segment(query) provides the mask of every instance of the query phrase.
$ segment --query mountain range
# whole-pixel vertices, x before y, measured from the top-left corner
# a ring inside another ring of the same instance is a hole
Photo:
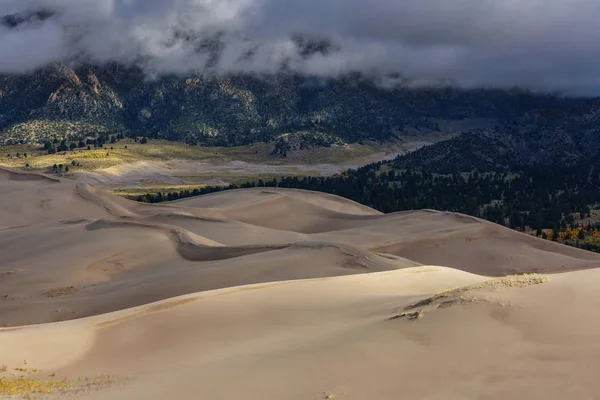
[[[521,90],[501,90],[487,89],[467,90],[450,87],[422,88],[400,87],[388,88],[357,74],[338,79],[320,79],[282,73],[274,76],[173,76],[149,77],[138,69],[114,64],[102,67],[90,66],[71,68],[63,64],[57,64],[29,75],[0,75],[0,144],[40,143],[52,138],[87,136],[104,132],[114,132],[174,140],[196,145],[234,146],[257,142],[286,141],[290,135],[300,139],[290,141],[301,145],[324,146],[368,140],[384,141],[435,132],[456,134],[481,130],[508,133],[525,125],[537,126],[550,120],[543,113],[566,112],[569,108],[581,106],[586,101],[550,95],[536,94]]]

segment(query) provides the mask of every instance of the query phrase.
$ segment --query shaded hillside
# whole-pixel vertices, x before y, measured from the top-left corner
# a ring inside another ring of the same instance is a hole
[[[45,142],[49,137],[82,136],[105,132],[146,135],[202,145],[236,145],[280,139],[279,153],[285,154],[289,146],[327,146],[334,143],[349,143],[364,140],[386,140],[396,137],[441,131],[451,133],[469,132],[477,128],[497,128],[504,131],[519,123],[526,114],[538,110],[568,107],[578,101],[535,95],[520,91],[437,89],[384,89],[356,75],[336,80],[325,80],[285,75],[260,78],[251,76],[207,77],[193,76],[185,77],[169,76],[150,79],[139,70],[118,66],[69,68],[63,65],[57,65],[29,76],[0,76],[0,144]],[[280,136],[291,133],[295,136],[293,141]]]
[[[552,165],[558,168],[592,162],[600,154],[600,103],[596,100],[588,100],[563,108],[555,107],[528,113],[515,125],[508,129],[500,129],[478,130],[435,145],[396,159],[392,165],[399,169],[415,169],[428,172],[443,173],[466,172],[477,170],[481,172],[494,171],[520,171],[526,168],[541,168]]]

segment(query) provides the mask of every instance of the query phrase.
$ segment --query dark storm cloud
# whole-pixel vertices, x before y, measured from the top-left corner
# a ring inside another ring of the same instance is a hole
[[[10,15],[18,24],[0,24],[0,73],[26,72],[56,61],[104,63],[110,61],[138,64],[153,74],[166,72],[267,73],[277,72],[282,66],[299,73],[321,76],[335,76],[355,71],[380,77],[395,73],[415,84],[432,84],[448,82],[465,86],[512,86],[581,92],[600,89],[600,66],[598,22],[600,15],[600,2],[587,0],[293,0],[1,0],[0,16]]]

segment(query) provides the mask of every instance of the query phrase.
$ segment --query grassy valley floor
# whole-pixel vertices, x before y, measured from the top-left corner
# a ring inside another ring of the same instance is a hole
[[[125,195],[135,195],[160,191],[173,191],[265,180],[286,176],[329,176],[376,161],[388,159],[442,139],[442,137],[421,137],[383,144],[369,143],[362,145],[333,146],[326,148],[313,148],[289,153],[286,157],[273,156],[273,144],[261,143],[236,147],[203,147],[162,140],[151,140],[144,144],[140,141],[128,138],[106,144],[101,148],[86,147],[50,154],[40,145],[0,146],[0,165],[29,171],[46,173],[81,181],[112,190]]]

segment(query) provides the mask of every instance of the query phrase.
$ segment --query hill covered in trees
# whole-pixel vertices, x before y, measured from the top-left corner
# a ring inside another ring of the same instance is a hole
[[[338,79],[321,79],[282,73],[275,76],[160,76],[151,79],[138,69],[119,65],[70,67],[58,64],[30,75],[0,76],[0,144],[41,143],[55,139],[94,137],[101,133],[151,137],[180,141],[195,145],[233,146],[258,142],[275,142],[281,155],[298,146],[323,146],[372,140],[380,141],[435,132],[452,133],[472,132],[478,129],[495,129],[503,133],[521,125],[528,117],[543,110],[566,109],[586,101],[534,94],[519,90],[465,90],[448,87],[431,88],[385,87],[359,75],[351,75]]]
[[[526,168],[554,166],[558,169],[577,166],[582,163],[588,164],[597,158],[600,153],[600,100],[590,99],[575,106],[564,108],[550,108],[530,113],[516,125],[502,129],[475,130],[461,136],[397,159],[394,163],[394,167],[400,169],[416,169],[422,171],[440,173],[467,172],[476,170],[484,172],[492,171],[501,172],[520,171]]]

